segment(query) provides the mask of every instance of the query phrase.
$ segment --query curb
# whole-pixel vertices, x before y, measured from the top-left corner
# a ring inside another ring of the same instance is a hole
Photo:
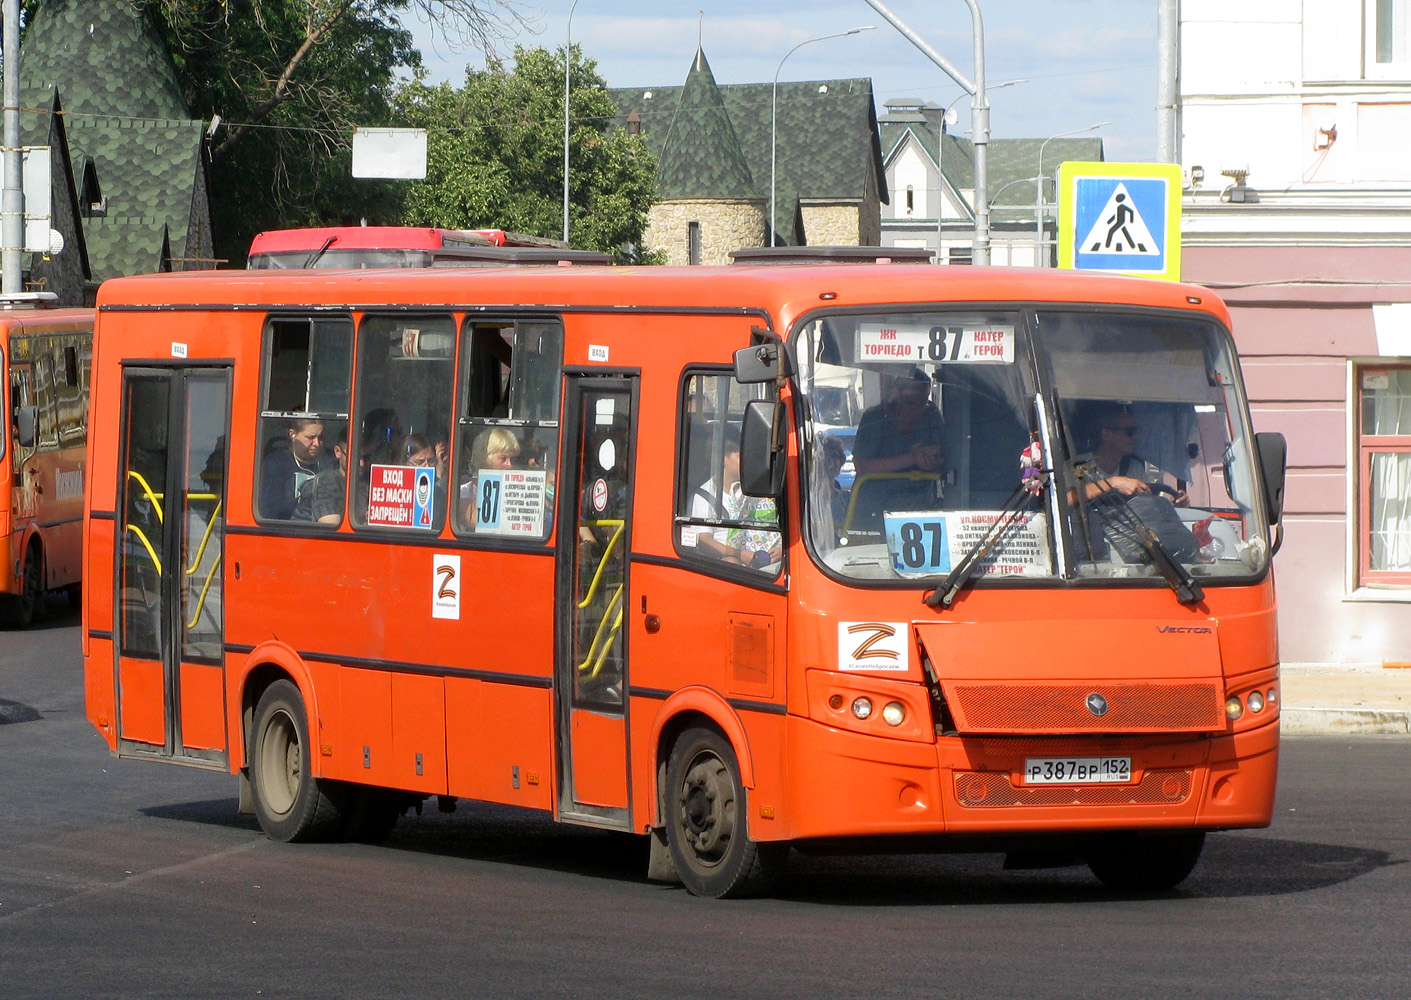
[[[1289,734],[1411,734],[1411,711],[1398,709],[1390,710],[1327,708],[1293,708],[1286,705],[1281,708],[1281,724],[1283,732]]]

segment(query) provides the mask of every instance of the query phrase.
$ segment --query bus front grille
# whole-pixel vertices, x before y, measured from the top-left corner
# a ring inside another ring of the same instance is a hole
[[[1174,805],[1185,801],[1190,796],[1193,780],[1193,769],[1148,769],[1135,784],[1107,785],[1066,785],[1016,786],[1008,772],[955,771],[953,776],[954,796],[959,805],[970,807],[1109,805]]]

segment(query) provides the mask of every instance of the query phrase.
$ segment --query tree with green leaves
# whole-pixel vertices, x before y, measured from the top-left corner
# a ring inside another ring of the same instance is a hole
[[[167,41],[191,114],[203,120],[222,119],[211,140],[211,196],[218,255],[242,260],[251,236],[262,229],[358,220],[389,222],[397,218],[399,189],[394,183],[351,179],[351,138],[354,128],[389,125],[397,68],[419,69],[421,58],[401,20],[409,12],[433,22],[449,45],[493,50],[493,43],[521,22],[521,0],[127,0],[149,10]]]
[[[564,50],[516,47],[512,66],[490,56],[484,69],[468,69],[463,87],[407,83],[395,96],[397,124],[428,129],[428,174],[424,181],[407,183],[402,213],[403,224],[463,228],[497,228],[554,238],[562,236]],[[644,261],[640,246],[654,192],[655,160],[642,139],[614,126],[617,110],[592,60],[585,60],[577,46],[572,46],[569,153],[570,241],[575,247],[613,252],[626,261]]]

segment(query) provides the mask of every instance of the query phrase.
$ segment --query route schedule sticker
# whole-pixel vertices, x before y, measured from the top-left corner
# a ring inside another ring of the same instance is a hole
[[[911,364],[924,363],[995,363],[1010,364],[1014,361],[1015,337],[1013,325],[962,322],[939,324],[861,322],[858,327],[857,358],[858,362]]]
[[[480,534],[494,534],[527,537],[542,537],[545,521],[546,499],[546,472],[542,470],[498,470],[482,469],[477,474],[477,503],[475,533]]]
[[[984,536],[1001,516],[999,511],[911,511],[884,513],[884,529],[893,568],[900,576],[931,576],[949,573]],[[1038,511],[1022,511],[1012,516],[1012,522],[977,567],[976,575],[1002,575],[1007,576],[1048,575],[1051,565],[1045,516]]]

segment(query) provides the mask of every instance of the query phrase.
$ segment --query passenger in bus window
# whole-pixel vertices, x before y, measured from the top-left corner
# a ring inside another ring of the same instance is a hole
[[[931,380],[921,371],[913,370],[908,377],[894,380],[889,387],[882,404],[868,409],[860,417],[853,449],[854,463],[858,475],[918,472],[939,473],[945,462],[942,440],[943,424],[941,413],[930,398]]]
[[[260,489],[260,512],[263,517],[282,520],[312,521],[313,481],[319,470],[318,464],[324,427],[322,422],[314,419],[293,419],[287,425],[287,442],[278,443],[267,452],[262,462]]]
[[[861,415],[853,445],[855,475],[852,520],[845,526],[847,531],[881,531],[881,515],[888,510],[934,509],[941,496],[940,474],[945,464],[942,415],[931,399],[931,378],[915,368],[905,377],[893,378],[884,391],[884,402],[867,410]]]
[[[338,435],[331,449],[336,464],[318,473],[314,480],[313,517],[317,523],[336,525],[341,522],[346,492],[348,448],[347,432],[345,428]]]
[[[446,480],[437,456],[436,448],[427,436],[420,434],[412,434],[407,439],[405,447],[406,453],[406,464],[416,468],[428,468],[433,469],[432,509],[435,520],[439,522],[445,507]]]
[[[749,525],[778,525],[773,499],[749,497],[742,493],[739,482],[740,449],[738,443],[726,443],[720,476],[706,480],[697,487],[692,498],[690,517],[735,522],[729,525],[716,527],[696,526],[694,539],[696,547],[725,561],[755,568],[764,568],[782,559],[782,536],[776,528],[753,527]]]
[[[521,449],[520,443],[511,430],[500,427],[490,427],[478,434],[472,446],[467,470],[469,477],[460,487],[459,494],[462,507],[462,520],[465,525],[475,524],[478,502],[477,489],[480,470],[506,470],[514,468],[516,459]]]

